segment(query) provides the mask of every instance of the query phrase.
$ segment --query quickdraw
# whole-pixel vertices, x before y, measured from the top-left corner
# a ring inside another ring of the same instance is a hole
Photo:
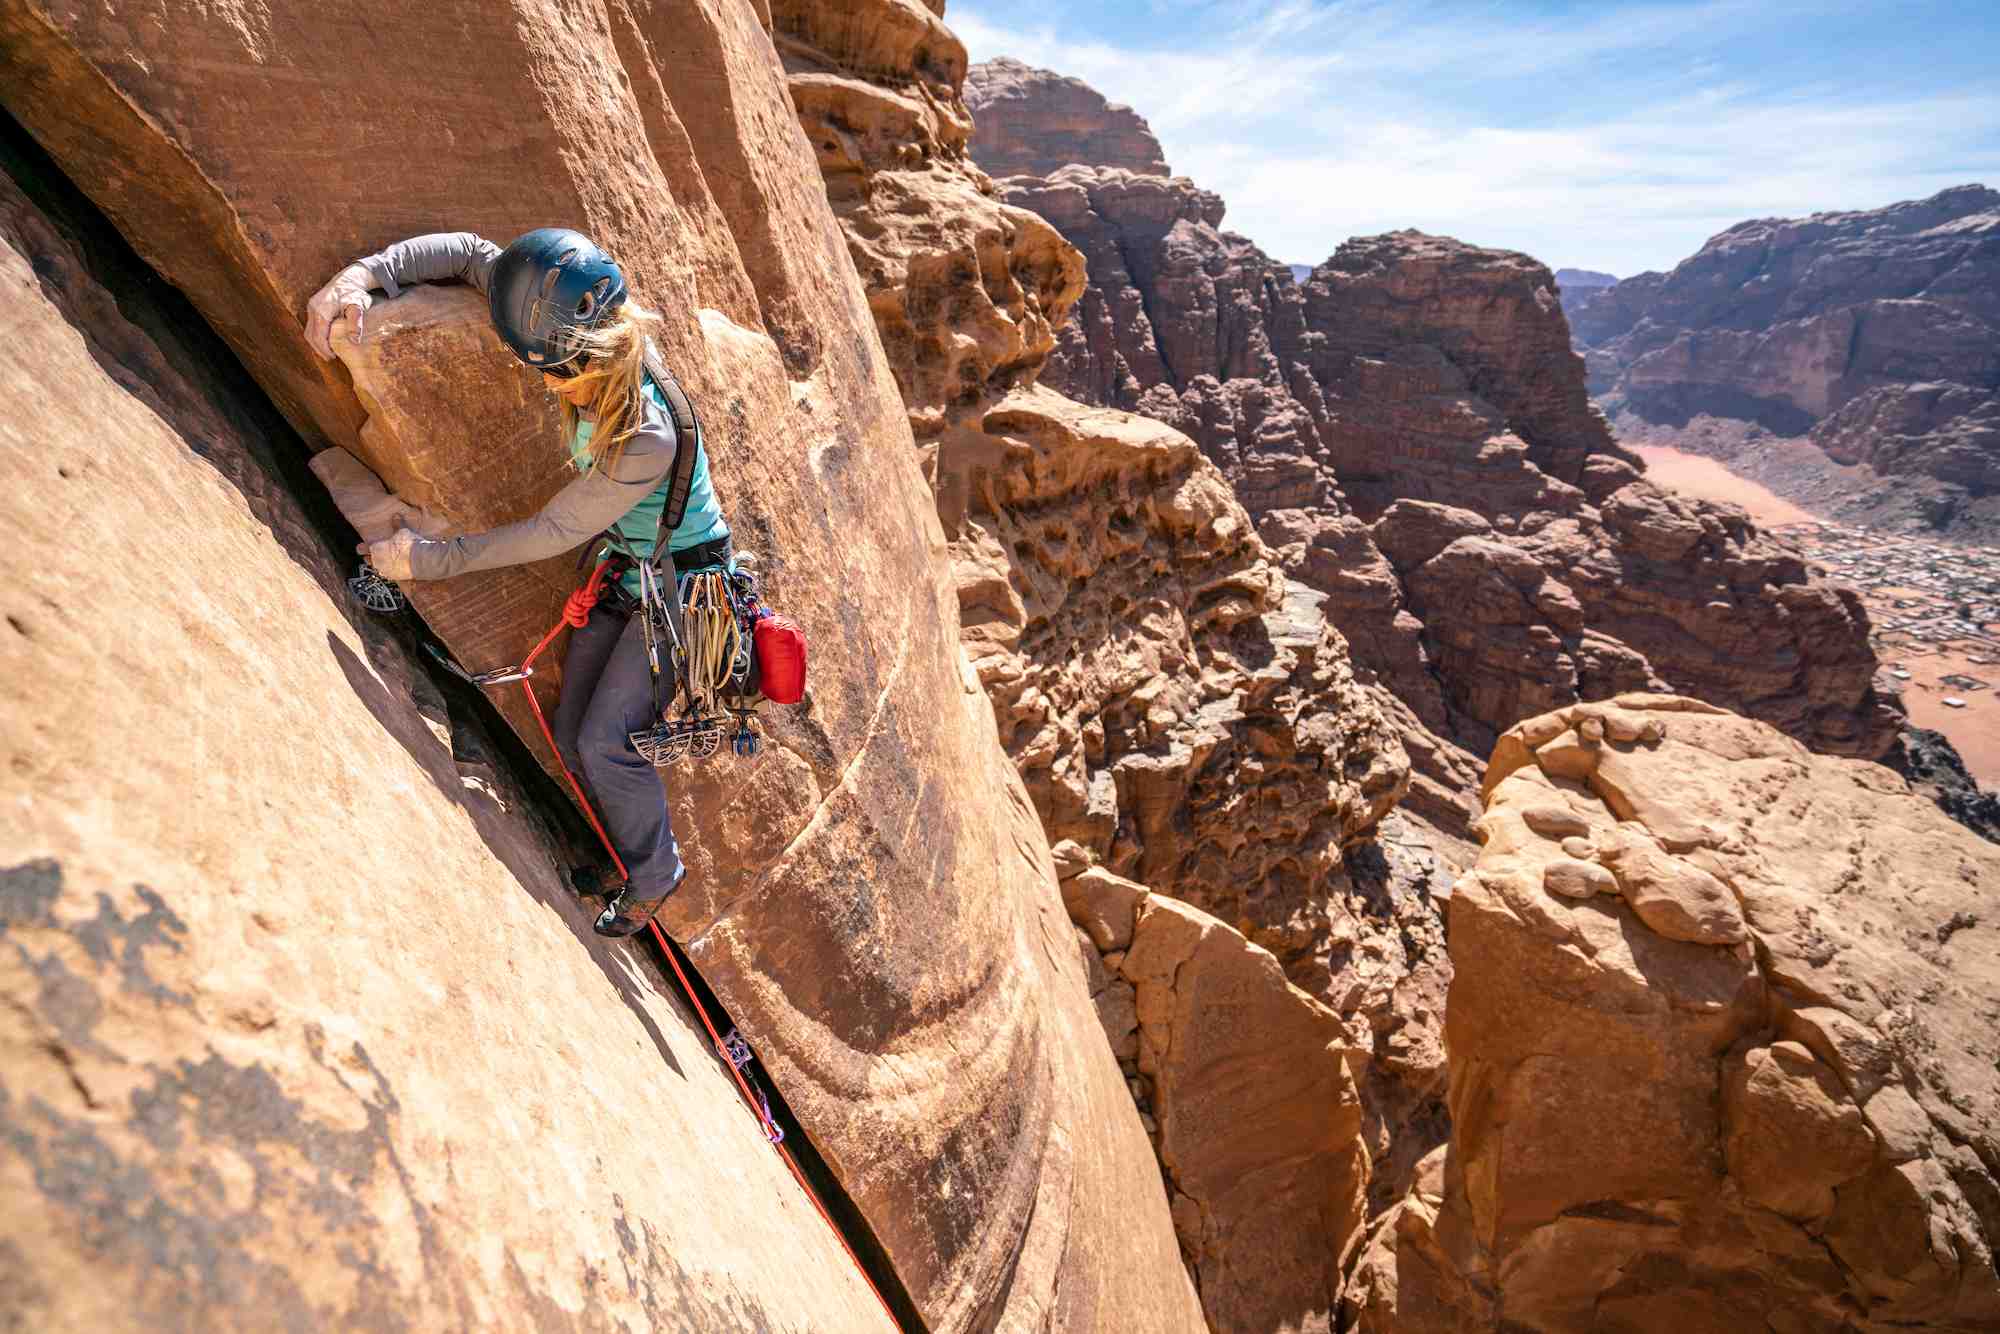
[[[351,595],[370,611],[385,614],[402,612],[408,605],[406,597],[397,585],[380,574],[365,556],[360,562],[354,575],[346,581]]]
[[[678,574],[671,605],[661,581],[641,563],[641,598],[649,660],[654,675],[655,724],[628,734],[635,751],[658,768],[689,759],[706,759],[718,753],[727,731],[733,755],[751,757],[759,748],[750,630],[756,617],[754,578],[745,570],[713,565]],[[662,698],[661,645],[666,647],[683,708],[679,718],[668,715],[672,697]]]

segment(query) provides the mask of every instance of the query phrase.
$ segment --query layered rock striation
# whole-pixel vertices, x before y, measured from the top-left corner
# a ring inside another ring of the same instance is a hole
[[[994,203],[930,249],[896,253],[907,303],[870,309],[757,5],[364,6],[336,28],[310,7],[218,8],[139,30],[101,4],[0,7],[0,97],[163,277],[186,293],[311,448],[338,443],[449,523],[475,527],[529,513],[561,469],[529,376],[494,349],[481,300],[444,288],[381,304],[335,364],[313,358],[300,329],[305,298],[346,260],[405,234],[460,227],[501,239],[560,218],[604,240],[666,323],[661,349],[702,407],[710,456],[740,544],[759,551],[771,596],[809,628],[819,671],[809,707],[773,718],[757,760],[678,773],[671,793],[694,873],[664,914],[813,1135],[920,1320],[932,1329],[1198,1327],[1153,1153],[1096,1021],[1042,830],[959,648],[956,587],[896,376],[955,400],[1036,361],[1033,304],[1004,258],[1035,237],[1068,255],[1046,223]],[[293,1236],[277,1263],[328,1319],[425,1324],[864,1324],[854,1278],[809,1252],[752,1283],[741,1239],[819,1226],[802,1201],[770,1206],[764,1151],[687,1132],[695,1111],[647,1088],[714,1076],[702,1048],[659,1042],[665,1011],[618,1004],[640,962],[575,933],[550,877],[480,853],[423,729],[406,727],[402,678],[369,667],[325,607],[269,588],[283,561],[226,502],[159,506],[187,486],[108,473],[105,421],[77,410],[51,477],[44,411],[8,412],[26,546],[10,546],[19,691],[80,660],[106,663],[64,698],[14,697],[8,719],[73,718],[25,730],[10,800],[38,812],[10,839],[7,926],[15,1051],[36,1051],[30,1086],[8,1061],[0,1158],[13,1207],[0,1267],[88,1325],[156,1327],[192,1302],[153,1258]],[[516,661],[551,623],[571,575],[552,566],[410,589],[428,626],[474,670]],[[858,42],[872,60],[950,74],[955,45],[922,6],[881,5],[866,24],[833,7],[781,11],[782,29]],[[104,532],[123,550],[190,553],[186,561],[111,562],[117,596],[73,597],[75,535]],[[132,754],[131,709],[190,720]],[[334,145],[303,180],[295,141],[270,126],[302,126]],[[148,1214],[140,1161],[193,1202]],[[192,999],[169,1037],[143,1032],[164,1005],[151,982]],[[122,986],[138,1003],[94,1034],[85,1019]],[[930,115],[921,80],[870,104]],[[11,401],[34,404],[46,380],[21,363]],[[254,1271],[230,1300],[270,1311]],[[213,565],[230,574],[221,592],[182,579]],[[267,1144],[242,1109],[297,1133]],[[359,1208],[394,1225],[369,1249]],[[85,716],[120,721],[116,745]],[[663,1288],[649,1264],[690,1275]]]
[[[1916,478],[1938,491],[1936,526],[1973,536],[1993,530],[2000,482],[2000,219],[2000,192],[1965,185],[1882,209],[1743,222],[1721,233],[1669,273],[1645,273],[1589,298],[1575,314],[1574,333],[1591,360],[1593,386],[1611,410],[1628,409],[1649,423],[1681,427],[1700,415],[1752,422],[1778,435],[1807,435],[1838,464],[1865,464],[1877,475]]]
[[[2000,850],[1958,826],[1881,766],[1812,754],[1771,728],[1684,698],[1637,695],[1542,715],[1507,732],[1488,772],[1483,854],[1452,895],[1449,1036],[1453,1135],[1395,1218],[1379,1232],[1352,1292],[1356,1327],[1373,1330],[1652,1328],[1665,1322],[1702,1328],[1975,1330],[2000,1322],[2000,1055],[1990,1018],[2000,1001],[2000,942],[1983,903],[2000,879]]]
[[[1505,728],[1546,708],[1635,688],[1679,688],[1767,719],[1823,750],[1874,757],[1891,745],[1898,717],[1872,690],[1866,618],[1857,600],[1811,577],[1803,562],[1730,509],[1679,499],[1652,488],[1591,406],[1548,270],[1528,257],[1408,232],[1347,242],[1302,285],[1246,239],[1220,229],[1222,201],[1185,180],[1087,164],[1002,182],[1007,197],[1041,213],[1086,254],[1091,279],[1043,380],[1080,398],[1150,415],[1188,432],[1220,466],[1290,573],[1328,595],[1327,611],[1353,644],[1358,662],[1392,689],[1428,729],[1481,751]]]

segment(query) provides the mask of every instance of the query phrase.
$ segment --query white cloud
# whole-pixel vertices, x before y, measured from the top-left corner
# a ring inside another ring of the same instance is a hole
[[[1711,50],[1747,25],[1773,22],[1772,0],[1609,8],[1560,22],[1466,17],[1441,5],[1223,1],[1234,31],[1169,47],[1080,40],[1050,22],[1014,27],[957,4],[947,17],[976,60],[1003,53],[1078,77],[1148,117],[1175,168],[1226,199],[1232,225],[1283,261],[1318,262],[1346,237],[1411,226],[1529,252],[1549,262],[1629,273],[1672,265],[1718,231],[1742,218],[1878,206],[1975,179],[2000,179],[2000,98],[1944,93],[1858,101],[1851,87],[1767,88],[1749,78],[1733,82]],[[1528,89],[1525,106],[1496,106],[1479,96],[1502,76]],[[1571,95],[1583,81],[1606,86],[1599,102]]]
[[[1970,98],[1935,98],[1867,108],[1672,105],[1583,129],[1536,131],[1483,128],[1460,132],[1403,123],[1359,123],[1315,152],[1266,154],[1224,145],[1198,145],[1175,165],[1222,195],[1232,208],[1228,222],[1282,259],[1317,263],[1344,237],[1410,226],[1528,252],[1552,264],[1608,269],[1627,276],[1644,268],[1669,267],[1713,234],[1749,216],[1796,216],[1827,209],[1876,207],[1966,182],[1967,162],[1928,167],[1909,150],[1941,125],[1984,126],[1989,142],[2000,133],[2000,107]],[[1969,174],[1992,175],[2000,163],[1990,159]]]

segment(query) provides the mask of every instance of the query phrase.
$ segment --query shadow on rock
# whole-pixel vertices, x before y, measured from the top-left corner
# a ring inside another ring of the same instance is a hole
[[[406,751],[446,799],[465,812],[488,849],[528,895],[562,921],[594,959],[650,1037],[664,1062],[677,1075],[686,1077],[665,1036],[647,1009],[630,955],[591,932],[579,909],[579,899],[566,888],[555,851],[557,839],[517,795],[511,806],[496,793],[497,786],[507,780],[483,758],[475,764],[495,776],[490,783],[468,778],[459,768],[450,745],[427,725],[420,705],[396,697],[346,643],[329,630],[326,638],[332,655],[359,700],[382,727]],[[671,1002],[691,1030],[694,1024],[683,1002],[669,987],[652,988]],[[449,719],[444,699],[436,695],[433,701],[441,720]]]

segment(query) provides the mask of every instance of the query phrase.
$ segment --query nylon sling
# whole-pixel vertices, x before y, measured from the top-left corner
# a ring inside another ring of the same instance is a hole
[[[663,506],[650,559],[659,578],[678,654],[682,688],[692,697],[691,683],[687,679],[686,635],[678,583],[678,574],[669,545],[671,534],[681,524],[690,496],[696,459],[701,447],[701,428],[690,399],[650,346],[646,358],[646,369],[661,389],[676,431],[676,452],[666,500]]]

